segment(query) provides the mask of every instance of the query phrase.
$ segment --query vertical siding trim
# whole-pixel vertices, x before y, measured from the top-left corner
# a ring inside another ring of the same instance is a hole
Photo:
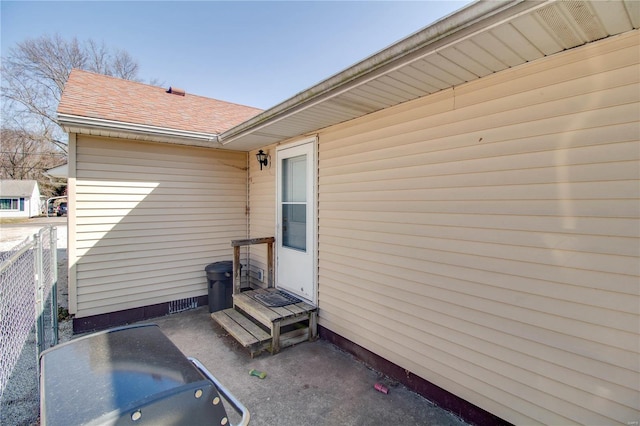
[[[68,297],[69,311],[72,315],[77,313],[77,263],[77,246],[75,237],[76,233],[76,218],[75,214],[76,198],[76,183],[77,137],[75,133],[70,133],[68,143],[68,176],[67,189],[68,203],[67,226],[68,274]]]

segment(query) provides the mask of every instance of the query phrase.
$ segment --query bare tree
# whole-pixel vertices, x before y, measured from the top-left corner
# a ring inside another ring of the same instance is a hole
[[[43,141],[40,135],[32,134],[22,130],[0,129],[0,138],[2,142],[0,149],[0,179],[22,180],[27,179],[38,180],[43,195],[50,195],[57,192],[55,183],[44,174],[46,170],[65,163],[66,154],[54,146]]]
[[[113,75],[124,79],[131,80],[136,80],[137,73],[139,67],[137,63],[131,56],[129,53],[123,50],[118,50],[115,54],[113,59],[112,68]]]
[[[26,40],[17,44],[1,62],[3,111],[2,128],[25,131],[32,135],[39,135],[37,139],[47,141],[66,153],[66,136],[57,124],[56,111],[65,84],[72,69],[77,68],[131,80],[137,80],[138,64],[126,51],[109,49],[102,43],[98,43],[90,39],[80,43],[76,37],[68,41],[57,34]]]
[[[130,80],[137,80],[138,64],[127,51],[110,49],[103,43],[98,43],[90,39],[82,42],[75,38],[68,40],[57,34],[52,36],[47,35],[23,41],[10,50],[8,55],[2,58],[1,71],[2,82],[0,128],[0,179],[36,179],[43,194],[50,196],[64,191],[59,184],[54,182],[45,174],[46,170],[65,163],[67,155],[67,136],[57,123],[56,112],[64,86],[72,69],[76,68]]]

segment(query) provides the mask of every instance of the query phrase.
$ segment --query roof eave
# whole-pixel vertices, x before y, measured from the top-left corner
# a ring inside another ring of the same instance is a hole
[[[62,113],[58,113],[58,122],[66,132],[111,137],[116,136],[129,139],[162,142],[196,146],[219,148],[222,147],[219,141],[219,135],[212,133],[198,132],[132,123],[95,118]]]
[[[231,128],[220,134],[219,141],[224,147],[246,134],[255,131],[268,124],[281,120],[301,110],[331,97],[349,90],[353,86],[361,83],[362,79],[376,77],[375,71],[385,66],[410,57],[411,53],[427,48],[431,45],[447,43],[448,39],[454,40],[462,37],[461,31],[481,21],[486,21],[488,26],[494,23],[486,19],[509,9],[509,17],[546,2],[549,0],[509,0],[498,2],[479,0],[466,7],[435,22],[429,26],[388,47],[339,73],[238,125]]]

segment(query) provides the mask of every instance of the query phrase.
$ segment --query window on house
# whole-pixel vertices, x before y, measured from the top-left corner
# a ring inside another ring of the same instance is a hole
[[[20,206],[20,199],[16,198],[0,198],[0,210],[13,210],[18,211]]]

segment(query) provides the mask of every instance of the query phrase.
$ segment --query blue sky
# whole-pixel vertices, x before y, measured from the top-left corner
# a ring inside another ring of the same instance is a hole
[[[43,35],[58,33],[67,39],[75,36],[82,40],[91,38],[110,47],[127,50],[140,64],[139,77],[146,81],[155,79],[165,86],[181,87],[190,93],[266,109],[304,90],[466,5],[470,1],[353,1],[224,2],[210,1],[180,2],[158,1],[113,1],[39,2],[2,0],[0,4],[1,20],[1,51],[3,56],[18,42]]]

